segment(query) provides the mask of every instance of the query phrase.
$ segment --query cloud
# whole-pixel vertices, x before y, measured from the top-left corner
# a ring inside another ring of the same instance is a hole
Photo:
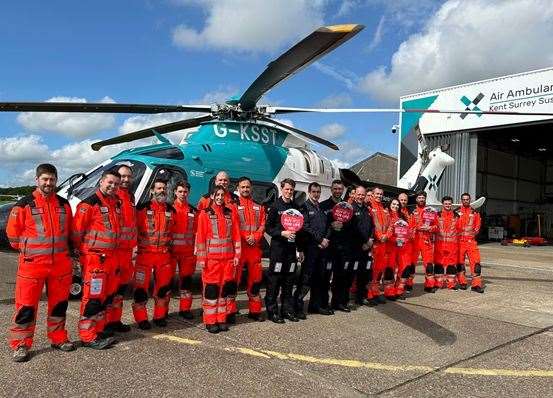
[[[6,137],[0,137],[0,156],[3,166],[17,164],[21,162],[32,161],[40,161],[48,158],[48,146],[42,142],[42,137],[35,135],[30,135],[26,136]]]
[[[189,49],[198,49],[209,48],[248,53],[257,52],[266,52],[271,53],[294,40],[303,36],[323,24],[323,11],[324,1],[298,0],[287,0],[266,2],[255,0],[211,0],[209,1],[182,1],[186,6],[195,5],[203,8],[207,16],[203,27],[199,30],[184,24],[176,26],[172,33],[173,43],[177,46]]]
[[[354,76],[351,76],[351,72],[345,71],[340,71],[333,67],[327,64],[318,61],[313,63],[314,67],[321,72],[344,84],[350,90],[354,88],[354,81],[356,80]]]
[[[346,131],[346,127],[338,123],[330,123],[332,124],[327,124],[322,126],[319,131],[318,135],[319,135],[324,138],[330,140],[334,140],[342,136],[343,136]]]
[[[553,36],[553,3],[547,0],[492,1],[488,0],[449,0],[428,20],[421,32],[412,35],[402,43],[394,54],[389,67],[380,67],[370,72],[363,78],[360,86],[362,91],[377,99],[387,102],[397,102],[400,95],[519,72],[551,66],[553,59],[553,41],[547,39]]]
[[[381,43],[383,35],[383,29],[386,18],[383,15],[380,19],[372,39],[367,49],[368,52],[371,52]]]
[[[344,0],[340,6],[336,15],[338,17],[340,17],[348,15],[353,11],[353,9],[359,6],[359,0]]]
[[[55,133],[60,133],[67,136],[75,138],[81,138],[92,135],[98,132],[112,128],[115,124],[115,116],[111,114],[93,113],[51,112],[22,112],[17,117],[18,123],[28,130],[34,132],[43,131],[47,131]],[[86,98],[68,97],[52,97],[45,102],[87,102]],[[105,103],[114,103],[114,100],[106,96],[98,102]]]
[[[317,107],[326,108],[334,108],[347,107],[352,105],[353,101],[350,95],[344,93],[339,94],[331,95],[321,100],[317,105]]]

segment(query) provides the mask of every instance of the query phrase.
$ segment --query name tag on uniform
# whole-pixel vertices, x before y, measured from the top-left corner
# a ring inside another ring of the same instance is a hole
[[[296,263],[292,263],[290,264],[290,268],[289,272],[293,272],[295,271]]]
[[[244,206],[237,206],[237,208],[241,210],[244,209]]]
[[[331,270],[332,268],[332,261],[331,263],[330,261],[326,263],[326,270]]]
[[[194,213],[188,213],[189,218],[190,217],[194,217]]]
[[[308,213],[309,215],[313,215],[316,213],[313,211],[309,211]]]
[[[260,207],[258,206],[253,206],[253,209],[256,210],[260,210]]]
[[[63,207],[57,207],[56,209],[56,213],[60,213],[64,214],[66,213],[66,209]]]
[[[276,264],[275,262],[274,271],[276,273],[280,273],[282,269],[282,263],[278,262]]]
[[[90,282],[90,294],[93,295],[97,295],[101,294],[103,285],[103,280],[99,278],[92,278]]]
[[[353,267],[353,269],[354,271],[358,269],[359,262],[357,261],[355,261]]]
[[[43,208],[31,208],[31,213],[32,215],[43,214],[44,212]]]

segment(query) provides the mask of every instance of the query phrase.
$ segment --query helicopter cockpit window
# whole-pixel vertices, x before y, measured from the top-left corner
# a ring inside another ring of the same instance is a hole
[[[182,160],[184,159],[184,155],[183,155],[182,151],[177,148],[173,147],[169,148],[164,149],[147,152],[142,153],[142,155],[159,158],[169,159]]]
[[[157,179],[161,179],[167,181],[167,196],[168,194],[167,202],[172,203],[174,200],[174,187],[178,181],[187,180],[186,173],[182,170],[177,168],[171,167],[163,167],[156,170],[153,176],[147,189],[145,190],[139,203],[143,203],[150,199],[150,191],[153,185],[153,182]]]
[[[143,163],[135,161],[123,161],[119,160],[106,164],[105,166],[97,168],[84,178],[77,182],[76,182],[71,194],[82,200],[88,197],[94,193],[98,187],[101,176],[104,171],[121,165],[126,165],[132,168],[133,174],[133,183],[131,186],[131,192],[135,192],[144,174],[146,167]]]

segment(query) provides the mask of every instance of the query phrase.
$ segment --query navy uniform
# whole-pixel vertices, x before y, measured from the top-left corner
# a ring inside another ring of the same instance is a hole
[[[283,317],[293,321],[298,321],[294,313],[292,292],[297,264],[296,250],[297,248],[296,242],[291,242],[280,234],[284,231],[280,218],[283,212],[290,209],[299,209],[293,200],[287,203],[280,196],[269,210],[266,221],[265,230],[271,237],[270,252],[270,262],[267,277],[267,283],[265,301],[268,317],[271,320],[276,323],[284,323]],[[280,292],[281,300],[281,311],[279,312],[277,299]]]
[[[324,261],[325,250],[319,246],[325,239],[329,239],[330,232],[328,219],[327,215],[318,202],[314,202],[309,198],[302,206],[300,210],[304,217],[304,223],[302,231],[298,238],[298,243],[305,255],[305,259],[302,265],[300,274],[294,295],[294,301],[296,316],[301,319],[305,319],[304,308],[304,299],[311,289],[308,312],[329,315],[330,313],[326,308],[328,305],[328,286],[324,284],[323,278],[326,265]],[[321,290],[327,286],[326,299],[326,303],[321,311]]]
[[[353,207],[354,211],[353,226],[355,230],[354,237],[354,263],[353,267],[356,277],[356,287],[355,302],[360,305],[363,305],[367,294],[367,286],[372,277],[372,260],[370,248],[366,247],[370,240],[372,242],[374,228],[371,214],[366,205],[354,202]]]

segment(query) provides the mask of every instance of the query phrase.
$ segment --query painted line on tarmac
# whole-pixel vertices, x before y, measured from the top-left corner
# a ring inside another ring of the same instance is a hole
[[[541,369],[526,369],[528,370],[506,369],[466,368],[453,367],[449,367],[442,369],[434,367],[422,365],[394,365],[372,362],[367,362],[351,359],[342,359],[318,357],[300,354],[290,353],[283,353],[275,351],[242,347],[222,347],[206,344],[202,341],[198,340],[194,340],[166,334],[151,335],[151,337],[157,340],[165,340],[181,344],[197,346],[202,345],[207,348],[217,349],[263,359],[277,359],[282,360],[351,368],[360,368],[383,371],[394,372],[437,372],[449,374],[486,376],[495,377],[553,378],[553,370]]]

